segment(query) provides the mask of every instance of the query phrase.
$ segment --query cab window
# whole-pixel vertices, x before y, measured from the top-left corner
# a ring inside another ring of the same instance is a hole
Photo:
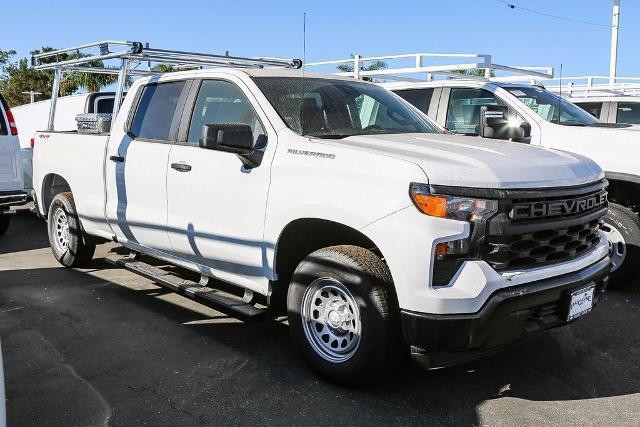
[[[617,108],[617,115],[616,122],[619,123],[636,124],[640,124],[640,103],[625,103],[619,102]]]
[[[584,102],[575,104],[596,118],[600,118],[601,112],[602,112],[603,102]]]
[[[446,124],[446,128],[453,133],[469,135],[479,135],[479,128],[480,108],[485,105],[505,106],[505,103],[499,99],[492,93],[484,89],[468,88],[452,88],[450,94],[447,113]]]
[[[423,88],[419,89],[398,90],[394,92],[408,102],[417,108],[425,114],[428,114],[429,110],[430,103],[433,95],[434,89],[432,88]]]
[[[187,143],[197,145],[202,134],[203,125],[210,124],[246,124],[252,127],[255,143],[259,136],[266,134],[252,106],[249,101],[237,85],[227,81],[217,80],[204,80],[200,87],[191,119],[188,134]]]
[[[131,125],[130,132],[135,138],[164,141],[175,140],[177,129],[176,122],[174,118],[185,83],[184,81],[163,83],[147,85],[143,90],[136,112]]]

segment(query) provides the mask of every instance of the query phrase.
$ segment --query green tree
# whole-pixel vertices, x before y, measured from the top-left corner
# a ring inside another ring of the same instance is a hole
[[[10,59],[16,52],[12,50],[8,51],[0,51],[0,65],[2,65],[2,72],[0,76],[0,89],[10,105],[19,105],[29,102],[29,96],[21,92],[36,91],[42,94],[35,97],[36,101],[50,99],[53,86],[54,72],[49,70],[45,71],[31,69],[29,59],[23,58],[11,63]],[[117,81],[117,75],[71,72],[65,74],[61,82],[59,96],[71,95],[80,89],[84,89],[89,92],[98,92],[104,87]],[[67,60],[82,57],[80,52],[58,55],[57,60]],[[35,50],[29,53],[33,55],[56,50],[50,47],[44,47],[40,50]],[[103,61],[92,61],[84,66],[95,67],[104,67]],[[54,58],[45,58],[42,63],[52,62]]]
[[[1,55],[4,62],[0,79],[0,89],[8,103],[12,106],[21,105],[29,102],[29,95],[21,93],[33,90],[42,94],[36,96],[36,100],[42,100],[49,99],[51,95],[53,84],[53,71],[46,71],[36,70],[30,67],[30,61],[26,58],[22,58],[14,62],[10,62],[9,58],[15,54],[15,51],[3,51]],[[61,82],[60,95],[63,96],[71,94],[77,91],[78,85],[70,79],[65,79]],[[54,50],[52,47],[44,47],[40,50],[31,51],[31,55]],[[72,57],[65,54],[59,59],[69,59]]]
[[[154,66],[152,69],[153,72],[162,73],[168,73],[177,71],[173,65],[161,63]]]
[[[372,62],[366,66],[361,63],[360,68],[361,71],[373,71],[385,69],[387,68],[387,64],[382,61],[377,60]],[[345,64],[340,64],[336,67],[339,71],[347,73],[354,72],[354,65],[351,63],[343,63]],[[362,77],[363,80],[372,82],[374,79],[370,77]],[[355,58],[353,54],[350,54],[351,58]]]
[[[484,78],[485,76],[485,71],[486,70],[477,68],[475,69],[464,69],[454,70],[453,73],[468,76],[476,77],[480,77]],[[491,69],[491,74],[490,72],[491,77],[495,77],[495,71]]]

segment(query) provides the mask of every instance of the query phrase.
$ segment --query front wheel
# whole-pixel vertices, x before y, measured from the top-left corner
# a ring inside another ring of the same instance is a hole
[[[610,203],[608,212],[604,219],[604,224],[602,228],[607,237],[609,244],[609,250],[612,266],[610,277],[609,287],[614,288],[619,288],[629,283],[635,279],[634,275],[640,260],[640,218],[630,209],[614,203]]]
[[[399,322],[399,312],[388,267],[380,258],[370,251],[359,247],[343,245],[320,249],[307,256],[296,269],[289,288],[287,300],[289,323],[293,339],[309,365],[328,380],[344,385],[357,385],[377,380],[393,366],[403,347]]]
[[[10,223],[10,216],[2,213],[1,211],[0,213],[0,236],[4,235],[8,230]]]
[[[48,235],[53,254],[60,264],[66,267],[81,267],[87,265],[93,257],[95,249],[95,244],[87,240],[83,233],[79,219],[76,210],[72,193],[66,192],[55,196],[50,206],[48,214]]]

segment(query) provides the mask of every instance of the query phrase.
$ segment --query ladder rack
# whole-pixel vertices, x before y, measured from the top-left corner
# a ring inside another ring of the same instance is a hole
[[[564,77],[561,79],[548,79],[553,84],[548,84],[544,82],[546,89],[555,93],[560,93],[567,98],[588,97],[636,96],[640,95],[640,78],[634,77],[619,77],[597,76],[582,76],[578,77]]]
[[[128,76],[145,76],[159,73],[152,69],[151,64],[166,64],[178,69],[182,69],[186,67],[216,67],[257,68],[274,67],[299,69],[302,65],[302,60],[270,57],[250,58],[151,48],[141,42],[106,40],[33,55],[31,59],[31,66],[37,70],[54,70],[54,78],[48,126],[48,130],[52,131],[54,126],[55,113],[60,84],[65,73],[78,72],[100,74],[110,74],[118,76],[114,106],[112,117],[114,121],[118,113]],[[104,61],[119,60],[119,64],[115,66],[104,65]],[[146,69],[138,68],[146,64]]]
[[[351,58],[346,59],[306,63],[304,67],[311,67],[333,65],[350,65],[353,71],[343,72],[333,72],[337,75],[349,76],[359,79],[366,77],[376,77],[386,80],[414,82],[435,80],[439,77],[444,78],[494,80],[507,81],[511,79],[523,80],[524,79],[553,78],[553,67],[506,66],[492,62],[492,55],[480,54],[421,53],[364,57],[360,55],[355,55]],[[362,69],[364,64],[379,61],[391,61],[398,66],[373,70]],[[484,76],[477,76],[466,74],[461,74],[460,71],[470,71],[482,69]],[[492,76],[493,71],[499,71],[506,75],[498,77]],[[423,77],[418,78],[407,76],[414,74],[423,74]],[[425,64],[429,60],[442,63],[429,65]],[[400,61],[405,63],[400,65]]]

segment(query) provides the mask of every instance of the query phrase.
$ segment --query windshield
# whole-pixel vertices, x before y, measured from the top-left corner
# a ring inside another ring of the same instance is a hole
[[[541,88],[524,86],[522,87],[503,87],[524,104],[528,106],[542,118],[547,121],[563,125],[568,125],[587,126],[599,123],[597,119],[579,107]]]
[[[255,82],[290,129],[300,135],[324,138],[344,138],[349,136],[409,133],[442,133],[442,131],[425,116],[414,110],[402,100],[381,87],[363,82],[322,78],[278,77],[253,77]]]

